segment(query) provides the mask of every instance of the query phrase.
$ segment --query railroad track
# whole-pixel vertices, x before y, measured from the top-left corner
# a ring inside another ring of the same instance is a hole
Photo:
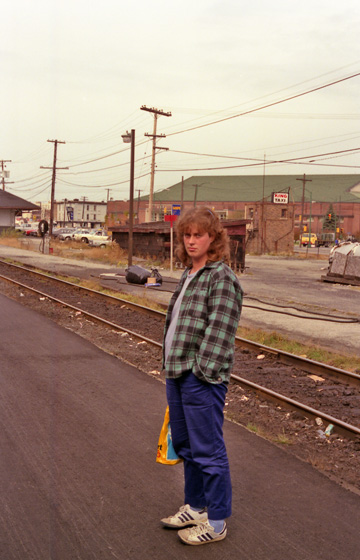
[[[41,297],[71,309],[76,313],[80,313],[91,321],[95,321],[113,329],[119,330],[140,341],[145,342],[161,351],[163,323],[165,313],[151,309],[115,296],[104,294],[95,290],[82,287],[62,279],[16,264],[0,260],[0,279],[11,283],[24,290],[29,290]],[[236,345],[240,352],[250,352],[255,354],[254,364],[259,354],[266,357],[263,363],[270,362],[272,368],[272,362],[284,364],[284,367],[294,368],[324,380],[330,378],[354,388],[357,393],[360,389],[360,376],[354,373],[343,370],[256,343],[237,336]],[[333,415],[326,411],[310,406],[289,395],[285,395],[274,389],[234,373],[232,377],[232,381],[268,400],[274,401],[279,405],[290,408],[307,417],[314,418],[320,418],[323,422],[333,425],[336,431],[350,437],[360,437],[360,427]],[[129,309],[136,313],[151,317],[161,325],[160,329],[150,328],[153,338],[148,337],[149,327],[145,325],[146,321],[136,320],[136,330],[118,323],[127,323],[126,314]],[[90,301],[100,298],[102,302],[106,302],[107,312],[95,313],[91,309]],[[25,275],[29,276],[25,283],[19,279]],[[244,363],[241,355],[237,361]],[[108,318],[115,315],[116,321]],[[28,281],[31,275],[33,281]],[[109,308],[114,312],[109,314]]]

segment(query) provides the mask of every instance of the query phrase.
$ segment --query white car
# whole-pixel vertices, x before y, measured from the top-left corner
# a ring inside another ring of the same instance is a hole
[[[95,235],[89,236],[89,240],[88,242],[90,246],[97,247],[106,248],[104,247],[109,246],[113,243],[111,235],[107,235],[107,233],[102,231],[99,231],[94,234]]]
[[[89,236],[94,234],[95,230],[78,228],[80,229],[75,230],[72,235],[72,240],[84,242],[82,243],[88,243],[89,241]]]

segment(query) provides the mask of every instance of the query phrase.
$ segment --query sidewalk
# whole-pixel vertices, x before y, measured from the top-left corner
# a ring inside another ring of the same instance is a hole
[[[233,483],[233,515],[228,522],[228,537],[222,542],[194,548],[181,544],[175,531],[162,529],[159,519],[177,511],[183,500],[183,478],[182,465],[171,467],[155,464],[157,441],[165,406],[165,390],[163,384],[95,347],[80,337],[27,308],[1,295],[2,320],[0,324],[1,378],[0,407],[0,517],[1,523],[0,556],[7,560],[48,560],[78,558],[82,560],[141,560],[148,557],[157,560],[219,560],[319,560],[357,560],[359,553],[360,498],[336,484],[293,456],[237,425],[225,421],[225,437],[228,449]]]

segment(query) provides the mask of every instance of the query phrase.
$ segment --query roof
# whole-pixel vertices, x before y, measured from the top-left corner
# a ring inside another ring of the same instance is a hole
[[[303,181],[303,175],[270,175],[266,176],[260,175],[239,175],[237,176],[193,176],[185,180],[183,186],[183,201],[194,201],[195,197],[198,202],[219,201],[229,201],[254,202],[263,198],[269,198],[273,192],[290,191],[290,202],[300,202],[302,197]],[[306,175],[306,181],[305,185],[307,196],[311,193],[312,200],[318,202],[347,202],[360,203],[360,174],[330,175],[319,175]],[[154,194],[154,202],[175,202],[181,200],[182,183],[180,182]],[[141,198],[147,201],[148,195]]]
[[[4,209],[27,210],[32,210],[39,209],[39,206],[32,203],[3,190],[0,190],[0,209]]]
[[[133,233],[158,233],[162,234],[164,233],[169,234],[171,225],[170,222],[164,221],[160,221],[156,222],[150,222],[139,224],[133,224]],[[250,220],[241,219],[239,220],[222,221],[224,227],[232,228],[231,227],[237,228],[236,227],[244,226],[252,221]],[[108,228],[110,232],[125,233],[129,231],[129,225],[121,226],[119,225],[115,225]]]

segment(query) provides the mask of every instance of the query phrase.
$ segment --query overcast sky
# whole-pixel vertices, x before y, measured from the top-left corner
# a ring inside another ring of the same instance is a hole
[[[360,73],[360,4],[358,0],[304,0],[298,3],[284,0],[203,0],[174,2],[161,0],[125,2],[121,0],[2,0],[0,42],[1,64],[1,97],[0,160],[13,160],[5,166],[10,173],[6,190],[33,202],[50,200],[51,171],[39,167],[52,167],[54,146],[49,140],[59,139],[57,167],[70,168],[57,171],[56,200],[86,197],[94,201],[129,198],[130,150],[122,141],[121,134],[132,128],[136,129],[136,149],[135,188],[148,195],[150,182],[151,140],[143,134],[153,132],[153,114],[139,109],[143,105],[172,113],[171,117],[159,116],[157,134],[166,134],[166,138],[158,140],[158,146],[168,147],[169,151],[157,150],[155,190],[160,190],[192,175],[207,174],[263,174],[265,157],[265,174],[360,173],[360,75],[267,108],[262,107]],[[292,163],[270,163],[291,159]]]

